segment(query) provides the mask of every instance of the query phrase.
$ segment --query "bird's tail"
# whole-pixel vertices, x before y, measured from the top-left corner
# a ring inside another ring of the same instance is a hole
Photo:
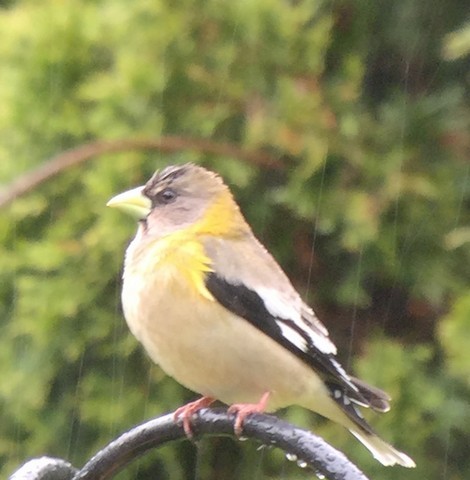
[[[414,461],[404,453],[397,450],[394,447],[383,440],[378,436],[372,433],[368,433],[360,429],[349,428],[350,432],[368,449],[377,460],[385,466],[391,466],[397,464],[406,467],[411,468],[416,466]]]

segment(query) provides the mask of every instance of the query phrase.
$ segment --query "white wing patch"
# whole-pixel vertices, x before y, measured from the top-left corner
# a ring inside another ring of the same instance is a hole
[[[282,292],[270,288],[256,287],[256,292],[263,301],[265,306],[269,313],[275,317],[287,320],[294,320],[295,318],[300,316],[298,308],[294,301],[286,301],[282,296]]]
[[[308,345],[307,341],[301,334],[296,331],[289,325],[279,320],[278,324],[281,330],[282,335],[290,342],[302,350],[302,351],[307,352],[308,350]]]
[[[304,304],[299,297],[286,298],[282,293],[275,289],[259,287],[255,290],[259,296],[263,301],[266,309],[275,318],[283,336],[291,343],[304,352],[308,352],[311,347],[315,347],[324,354],[336,354],[336,347],[328,337],[328,333],[326,329],[318,320],[311,309]]]

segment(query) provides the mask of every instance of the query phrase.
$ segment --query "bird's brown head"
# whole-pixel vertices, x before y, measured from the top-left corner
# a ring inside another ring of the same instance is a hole
[[[141,221],[146,232],[159,237],[183,230],[190,229],[195,233],[213,235],[238,235],[245,232],[247,226],[228,188],[217,174],[195,164],[186,164],[177,166],[170,166],[156,172],[145,185],[123,193],[112,198],[107,205],[121,209],[130,213]]]

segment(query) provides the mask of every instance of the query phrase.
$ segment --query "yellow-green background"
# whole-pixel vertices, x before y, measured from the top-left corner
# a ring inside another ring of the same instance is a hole
[[[391,413],[370,419],[383,436],[415,458],[417,470],[382,467],[349,435],[339,427],[295,408],[284,415],[295,423],[310,428],[347,453],[373,479],[461,479],[470,477],[470,214],[468,62],[470,28],[464,21],[468,5],[463,1],[194,0],[4,0],[0,2],[0,183],[5,189],[14,179],[67,149],[98,140],[157,139],[171,135],[230,143],[243,150],[264,151],[281,166],[275,169],[237,156],[216,156],[185,148],[168,153],[140,149],[99,156],[37,187],[0,210],[0,475],[4,478],[28,458],[45,454],[66,458],[78,466],[105,443],[138,422],[173,409],[193,397],[152,365],[125,326],[120,308],[120,274],[124,249],[135,228],[134,221],[104,207],[109,196],[141,183],[159,166],[193,160],[219,171],[231,185],[254,231],[278,258],[302,294],[312,303],[340,348],[340,358],[357,375],[390,392],[394,399]],[[276,452],[256,452],[256,445],[211,438],[198,449],[185,442],[167,447],[123,474],[122,478],[154,479],[301,479],[309,476]]]

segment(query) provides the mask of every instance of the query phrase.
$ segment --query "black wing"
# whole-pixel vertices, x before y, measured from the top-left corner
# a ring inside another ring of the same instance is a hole
[[[381,411],[388,410],[388,398],[385,393],[349,376],[332,354],[326,354],[319,349],[305,330],[294,321],[275,317],[268,311],[262,298],[254,291],[241,284],[233,284],[213,272],[209,272],[206,277],[205,283],[208,290],[219,303],[232,312],[243,318],[303,361],[310,367],[322,378],[329,390],[331,398],[339,405],[344,412],[368,433],[373,432],[353,403]],[[305,348],[302,348],[285,336],[283,326],[287,326],[298,334],[304,341]]]

